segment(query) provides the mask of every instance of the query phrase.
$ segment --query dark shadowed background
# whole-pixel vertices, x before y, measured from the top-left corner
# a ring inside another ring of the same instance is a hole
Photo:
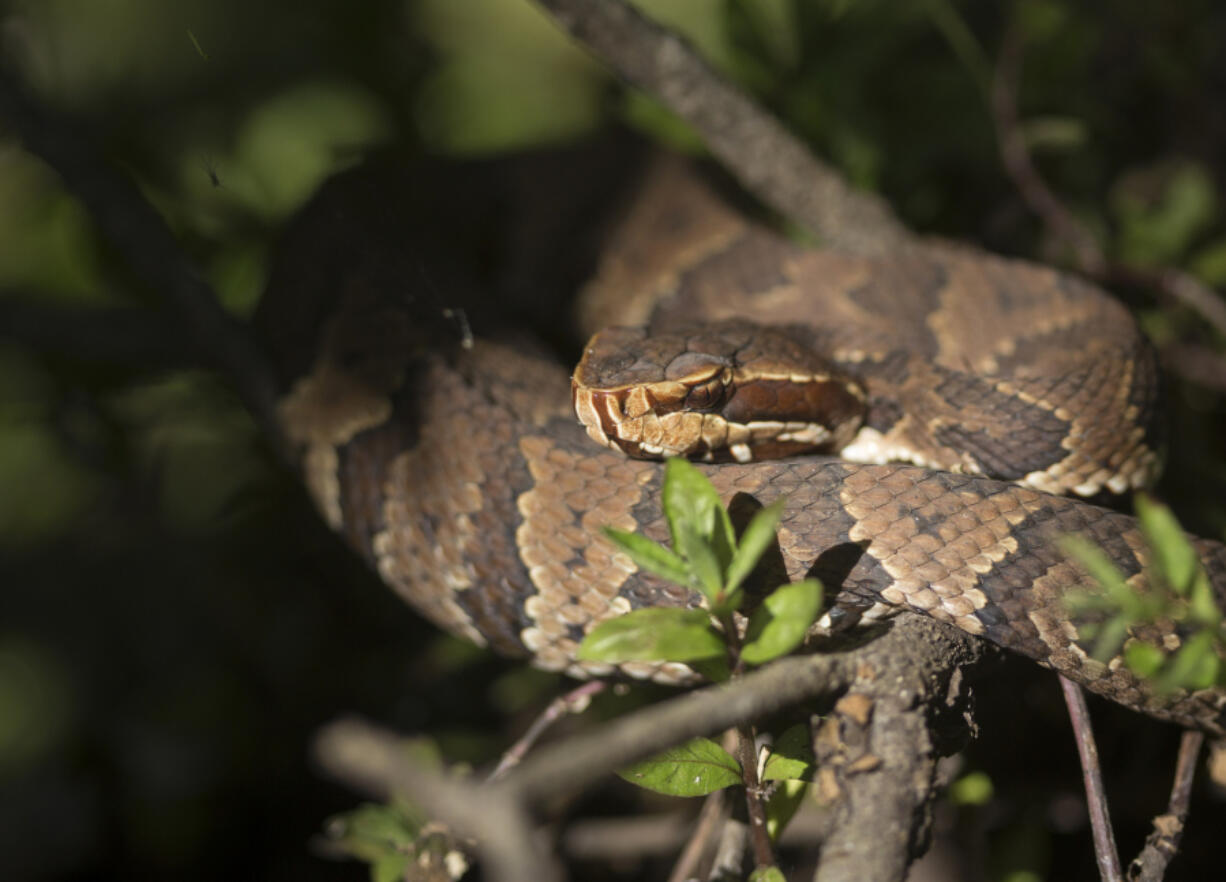
[[[324,528],[227,387],[198,366],[160,320],[159,292],[138,285],[55,175],[0,129],[0,879],[363,879],[364,865],[332,859],[322,836],[328,817],[360,801],[310,767],[308,745],[319,724],[353,710],[405,731],[430,733],[450,761],[488,763],[563,681],[500,660],[438,634],[392,596]],[[11,0],[0,4],[0,58],[15,67],[40,99],[78,119],[97,148],[135,179],[234,315],[253,313],[285,225],[325,179],[377,151],[381,162],[408,169],[386,191],[473,262],[473,275],[522,296],[543,337],[565,348],[567,327],[554,303],[582,270],[582,256],[558,269],[557,218],[596,216],[650,139],[698,152],[698,140],[645,95],[624,92],[526,0],[206,0]],[[1087,3],[842,0],[642,0],[645,11],[685,31],[715,66],[747,86],[859,186],[881,192],[913,228],[1059,264],[1068,254],[1030,214],[1001,166],[986,97],[995,57],[1010,21],[1025,37],[1025,66],[1017,105],[1040,172],[1116,261],[1180,268],[1219,288],[1226,284],[1226,6],[1216,1]],[[1072,743],[1053,678],[1009,662],[980,697],[982,737],[965,759],[974,783],[941,812],[941,829],[960,842],[973,879],[1088,879],[1094,864]],[[1119,290],[1170,364],[1170,464],[1160,492],[1193,531],[1226,539],[1226,378],[1217,362],[1193,370],[1196,353],[1223,352],[1225,342],[1192,310],[1134,288]],[[1176,731],[1095,704],[1123,853],[1131,856],[1167,797]],[[1226,804],[1202,782],[1174,879],[1210,878],[1218,868]],[[666,858],[578,863],[575,879],[663,878]],[[616,782],[577,808],[595,817],[663,809]],[[112,327],[98,313],[123,307],[151,319]],[[560,152],[524,161],[510,154],[543,147]],[[643,699],[646,689],[596,710]]]

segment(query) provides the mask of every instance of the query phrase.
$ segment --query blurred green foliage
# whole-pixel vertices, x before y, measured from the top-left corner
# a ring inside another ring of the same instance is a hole
[[[557,680],[528,674],[435,635],[385,591],[318,524],[228,391],[208,373],[133,362],[97,363],[54,347],[14,340],[0,327],[0,770],[0,874],[7,878],[362,878],[360,868],[318,860],[308,846],[324,818],[353,804],[353,797],[318,780],[305,763],[312,728],[341,710],[363,710],[403,729],[437,731],[448,758],[486,759]],[[0,57],[17,66],[43,99],[75,115],[103,151],[134,177],[234,314],[248,315],[264,283],[279,230],[322,181],[380,144],[404,153],[484,154],[588,136],[619,120],[694,150],[697,143],[648,96],[625,92],[525,0],[272,0],[260,4],[235,0],[9,0],[0,4]],[[859,185],[881,191],[914,227],[1024,256],[1058,253],[1001,172],[983,91],[1007,24],[1015,19],[1027,42],[1019,105],[1025,133],[1050,184],[1119,259],[1180,265],[1212,284],[1226,284],[1226,233],[1221,212],[1226,136],[1221,43],[1226,34],[1226,7],[1214,0],[1164,4],[1127,0],[1106,7],[1041,0],[982,5],[963,0],[642,0],[641,7],[687,33],[717,68],[740,81]],[[0,306],[155,307],[160,296],[137,285],[57,178],[0,131]],[[1173,379],[1169,470],[1161,490],[1191,530],[1226,537],[1226,414],[1219,390]],[[1044,820],[1046,793],[1030,793],[990,835],[999,879],[1089,874],[1084,833]],[[1159,344],[1223,345],[1194,312],[1123,290]],[[1009,791],[1007,770],[992,770],[997,795]],[[1143,831],[1149,807],[1137,803],[1135,827]],[[1127,831],[1130,811],[1116,804],[1117,820]]]

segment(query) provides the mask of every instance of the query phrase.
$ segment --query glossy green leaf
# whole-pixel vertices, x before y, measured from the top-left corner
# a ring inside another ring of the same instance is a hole
[[[776,531],[782,515],[784,500],[777,501],[755,513],[741,537],[726,574],[725,583],[728,590],[736,589],[752,571],[762,556],[776,540]]]
[[[781,586],[768,596],[750,618],[746,642],[741,651],[741,659],[750,664],[762,664],[789,652],[799,645],[821,609],[822,584],[814,578]]]
[[[779,781],[786,780],[800,780],[811,781],[815,770],[815,762],[809,729],[806,725],[798,724],[787,729],[778,737],[772,746],[764,767],[762,779]]]
[[[685,561],[690,578],[689,583],[704,595],[713,612],[719,612],[715,609],[722,598],[723,580],[723,571],[715,551],[710,544],[687,523],[678,524],[676,535],[676,547]]]
[[[669,526],[674,548],[686,557],[679,530],[684,524],[697,536],[710,544],[716,554],[721,574],[730,561],[735,539],[730,520],[717,492],[703,473],[691,463],[683,459],[673,458],[666,461],[662,495],[662,503]]]
[[[603,533],[611,541],[634,562],[639,569],[680,585],[689,585],[689,571],[681,557],[673,551],[642,535],[605,526]]]
[[[740,764],[715,742],[705,738],[698,738],[683,745],[673,748],[619,772],[620,777],[639,786],[664,794],[683,797],[702,796],[720,789],[742,783]]]
[[[704,610],[662,607],[642,609],[601,622],[586,636],[577,653],[579,660],[615,663],[631,661],[688,661],[722,656],[726,651],[723,639],[711,626],[709,614]]]

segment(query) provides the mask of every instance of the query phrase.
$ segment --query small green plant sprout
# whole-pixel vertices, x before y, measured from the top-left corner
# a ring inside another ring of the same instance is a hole
[[[742,637],[734,618],[746,599],[741,586],[774,540],[783,509],[782,499],[756,512],[737,541],[727,510],[709,481],[695,466],[680,458],[666,462],[661,501],[670,531],[671,548],[634,533],[606,528],[605,535],[643,570],[699,592],[705,609],[651,608],[635,611],[599,624],[587,636],[577,653],[580,659],[612,663],[632,661],[684,661],[715,680],[738,676],[745,667],[764,664],[797,648],[820,612],[823,586],[816,579],[786,584],[769,593],[749,616]],[[768,836],[775,839],[802,802],[814,765],[807,725],[799,725],[785,731],[766,754],[760,769],[748,769],[715,741],[699,737],[621,771],[623,779],[656,792],[683,797],[701,796],[731,786],[745,785],[751,816],[760,811]],[[752,878],[766,882],[784,879],[768,857],[769,847],[755,848],[760,860]],[[738,728],[739,753],[748,763],[754,755],[752,728]]]
[[[1191,543],[1168,507],[1139,494],[1135,503],[1139,525],[1150,551],[1151,564],[1147,572],[1149,590],[1137,592],[1096,545],[1076,535],[1063,538],[1063,549],[1086,570],[1100,588],[1100,592],[1080,592],[1068,597],[1070,612],[1077,616],[1087,615],[1100,620],[1079,625],[1080,631],[1094,641],[1092,657],[1104,662],[1122,650],[1128,669],[1151,682],[1158,693],[1206,688],[1226,684],[1226,630],[1223,611],[1217,605],[1210,582]],[[1157,622],[1173,624],[1182,637],[1174,652],[1153,641],[1136,637]]]
[[[666,464],[661,498],[670,533],[671,548],[638,534],[605,527],[605,535],[641,569],[699,592],[706,609],[646,608],[601,623],[588,634],[577,653],[582,660],[616,663],[632,661],[668,661],[692,663],[718,680],[727,676],[720,663],[727,660],[735,671],[743,665],[760,665],[796,649],[819,614],[823,587],[814,579],[782,585],[769,594],[750,616],[743,640],[739,635],[733,617],[744,601],[742,585],[775,538],[783,507],[782,499],[756,512],[737,542],[726,507],[706,477],[685,459],[670,459]]]

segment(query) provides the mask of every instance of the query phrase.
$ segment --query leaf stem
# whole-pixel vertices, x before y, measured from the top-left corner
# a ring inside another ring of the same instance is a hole
[[[736,726],[737,744],[737,758],[742,768],[751,841],[756,868],[775,867],[774,855],[769,835],[762,788],[757,769],[757,758],[755,748],[755,733],[751,724],[743,723]]]

